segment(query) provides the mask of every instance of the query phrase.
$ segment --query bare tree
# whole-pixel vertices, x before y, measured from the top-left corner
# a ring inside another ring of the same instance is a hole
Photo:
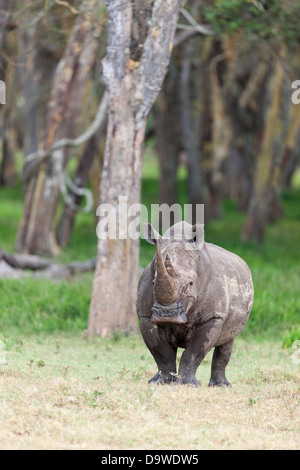
[[[101,203],[114,204],[119,212],[118,195],[126,196],[128,205],[140,202],[141,173],[143,146],[147,116],[161,88],[169,63],[178,16],[183,0],[141,0],[129,2],[125,0],[112,0],[107,3],[109,21],[107,55],[103,65],[104,76],[109,94],[109,110],[105,158],[101,184]],[[118,329],[137,330],[135,306],[139,256],[139,240],[133,240],[128,239],[100,239],[98,245],[98,256],[93,288],[88,327],[88,334],[99,334],[105,336]]]

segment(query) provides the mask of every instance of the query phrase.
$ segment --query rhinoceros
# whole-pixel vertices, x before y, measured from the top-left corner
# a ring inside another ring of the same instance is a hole
[[[137,310],[140,322],[140,329],[145,343],[155,360],[159,370],[148,383],[167,383],[176,382],[180,384],[202,385],[196,378],[196,372],[201,362],[209,351],[214,348],[209,386],[226,386],[230,385],[225,375],[225,370],[231,356],[234,340],[244,327],[252,309],[254,290],[250,269],[240,257],[216,245],[204,242],[204,226],[200,224],[192,226],[186,222],[179,222],[173,226],[161,237],[150,224],[145,224],[145,239],[150,243],[156,245],[156,253],[151,263],[146,267],[141,276],[138,287]],[[177,348],[184,348],[181,358],[178,373],[176,369],[176,360]]]

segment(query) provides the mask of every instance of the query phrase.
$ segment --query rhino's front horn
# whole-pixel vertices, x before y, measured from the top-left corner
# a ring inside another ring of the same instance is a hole
[[[155,297],[158,302],[162,304],[169,304],[173,303],[178,300],[179,296],[178,290],[176,286],[176,282],[169,274],[165,265],[163,261],[159,243],[157,243],[156,248],[156,262],[157,274],[154,285],[154,291]]]

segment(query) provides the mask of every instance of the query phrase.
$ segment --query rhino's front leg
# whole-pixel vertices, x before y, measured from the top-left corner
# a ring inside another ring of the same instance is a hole
[[[176,372],[176,358],[177,348],[168,343],[167,338],[162,328],[154,326],[149,317],[140,317],[140,327],[143,338],[149,350],[154,358],[158,368],[158,373],[147,383],[155,383],[159,384],[164,383],[170,383],[176,380],[175,376]]]
[[[223,320],[219,318],[213,318],[197,327],[194,334],[182,355],[179,367],[179,383],[183,384],[200,385],[202,384],[196,378],[196,372],[200,364],[206,355],[215,344],[220,335],[223,325]]]

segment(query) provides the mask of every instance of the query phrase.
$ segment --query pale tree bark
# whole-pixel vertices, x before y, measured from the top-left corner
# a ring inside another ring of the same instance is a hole
[[[109,93],[109,113],[105,157],[101,185],[101,203],[109,203],[114,205],[118,211],[118,196],[126,196],[128,205],[140,202],[141,173],[143,146],[147,116],[160,90],[168,67],[179,11],[183,0],[143,1],[112,0],[107,2],[109,22],[107,56],[103,64],[104,76]],[[135,308],[139,261],[139,240],[125,239],[100,239],[98,245],[98,256],[93,288],[87,334],[108,335],[117,330],[136,331],[137,327]]]
[[[97,0],[84,0],[65,51],[57,67],[47,110],[45,132],[42,145],[45,150],[49,149],[55,141],[63,137],[73,137],[78,128],[78,120],[85,90],[85,81],[93,62],[98,42],[96,37],[99,31],[95,34],[95,26],[94,9],[98,4]],[[17,244],[17,250],[26,253],[47,255],[52,256],[58,253],[59,249],[55,235],[55,219],[60,197],[60,178],[66,167],[68,156],[67,152],[61,149],[56,151],[47,159],[43,160],[38,169],[31,177],[26,188],[25,201],[23,216],[19,229]]]
[[[97,143],[97,151],[94,157],[90,171],[89,176],[90,180],[90,184],[93,197],[94,205],[94,219],[95,227],[97,226],[98,218],[96,214],[97,208],[99,204],[100,198],[100,190],[101,178],[103,166],[105,150],[106,136],[106,129],[103,133]],[[107,120],[106,122],[106,126],[107,128]]]

